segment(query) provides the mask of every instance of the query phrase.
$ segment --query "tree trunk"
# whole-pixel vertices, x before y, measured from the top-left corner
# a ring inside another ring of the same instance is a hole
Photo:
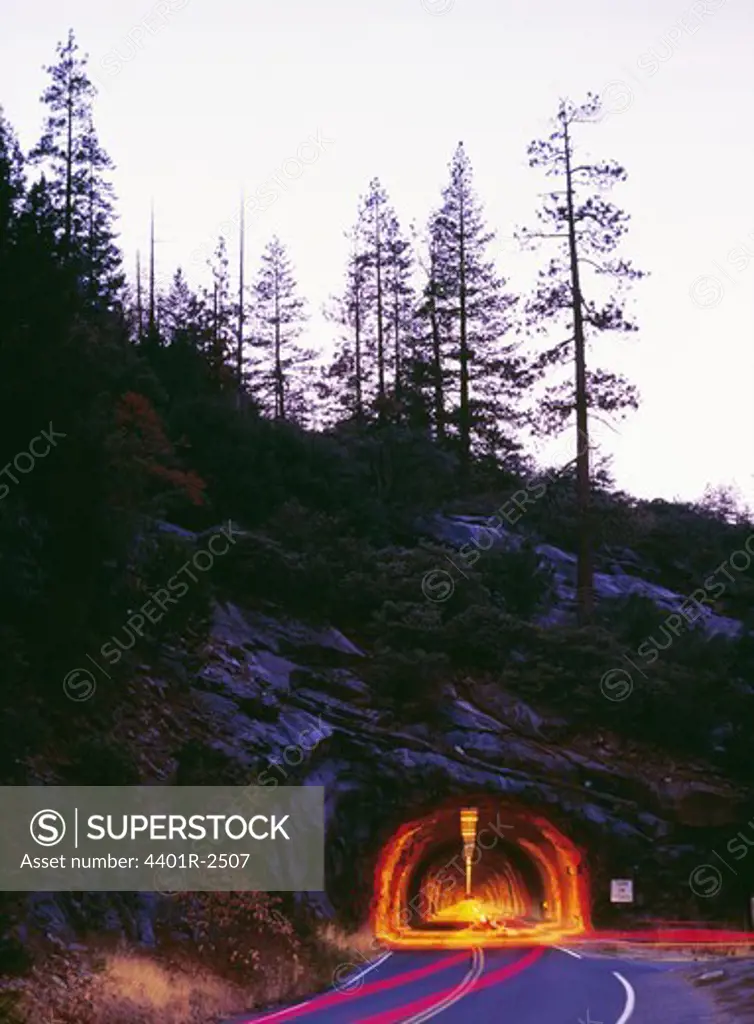
[[[90,301],[94,302],[96,295],[95,257],[94,253],[95,239],[95,219],[94,172],[90,160],[89,200],[88,233],[88,291]]]
[[[429,284],[430,318],[432,339],[432,361],[434,398],[435,425],[437,441],[441,443],[445,440],[444,402],[444,392],[442,374],[442,363],[441,342],[436,302],[437,294],[436,267],[436,255],[433,249],[430,255],[430,270],[431,278]]]
[[[74,102],[71,82],[69,82],[67,104],[67,130],[66,161],[65,206],[64,237],[64,255],[67,260],[70,255],[72,246],[72,221],[73,191],[72,178],[73,156],[73,118]]]
[[[579,624],[585,625],[591,622],[593,613],[593,571],[591,549],[590,496],[590,476],[588,430],[588,406],[584,328],[574,212],[570,143],[567,119],[564,119],[564,134],[569,251],[571,272],[575,355],[575,372],[577,447],[576,470],[578,520],[577,604]]]
[[[245,242],[244,201],[242,196],[240,214],[239,255],[239,299],[237,345],[236,359],[237,407],[241,408],[243,383],[243,358],[244,302],[244,257]]]
[[[217,280],[216,279],[213,288],[213,328],[212,351],[212,359],[214,366],[214,370],[219,380],[220,373],[219,346],[219,313],[218,290]]]
[[[380,423],[384,422],[385,412],[385,367],[384,344],[383,315],[382,270],[382,259],[380,229],[380,206],[378,201],[375,206],[375,239],[376,261],[377,309],[378,390],[378,416]]]
[[[276,418],[285,420],[285,412],[283,379],[281,355],[281,337],[279,305],[279,286],[276,273],[274,302],[275,314],[275,356]]]
[[[461,476],[464,480],[468,478],[470,461],[470,434],[471,430],[469,400],[469,366],[466,278],[465,228],[463,202],[462,197],[459,212],[459,319],[460,341],[460,399],[459,420],[461,455]]]
[[[358,254],[354,266],[354,320],[355,370],[356,406],[356,418],[360,424],[363,420],[362,360],[361,341],[361,267]]]
[[[154,208],[152,204],[150,222],[150,266],[149,289],[149,332],[151,336],[154,332],[155,328],[155,256],[154,251],[155,247],[154,232]]]
[[[400,290],[398,280],[398,270],[397,265],[394,269],[395,278],[394,283],[394,344],[395,378],[394,388],[396,411],[396,422],[400,423],[402,418],[401,414],[402,404],[401,352],[400,319]]]

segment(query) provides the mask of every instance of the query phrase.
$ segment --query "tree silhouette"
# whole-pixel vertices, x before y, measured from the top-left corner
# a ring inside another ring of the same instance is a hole
[[[462,479],[468,478],[472,453],[472,437],[483,448],[505,449],[512,439],[504,424],[513,429],[517,422],[516,408],[523,384],[521,360],[516,351],[518,343],[505,340],[512,327],[511,312],[517,300],[505,291],[505,282],[488,256],[488,248],[495,236],[485,225],[481,205],[474,191],[472,167],[461,142],[450,165],[450,180],[443,192],[443,203],[431,218],[429,229],[432,276],[425,291],[432,330],[432,355],[438,412],[451,387],[459,398],[452,414],[446,409],[441,414],[448,424],[452,423],[458,439]]]
[[[299,345],[298,340],[306,320],[305,302],[299,295],[290,259],[285,247],[278,237],[274,237],[268,244],[262,256],[262,265],[253,289],[254,299],[253,303],[254,327],[252,345],[258,354],[255,372],[256,387],[255,394],[261,399],[263,406],[274,419],[303,422],[307,417],[312,360],[316,357],[314,352]]]
[[[587,340],[606,332],[632,333],[637,327],[624,313],[624,285],[646,275],[615,254],[627,229],[629,217],[603,197],[604,190],[626,179],[626,171],[613,161],[574,163],[572,127],[593,121],[600,116],[600,100],[591,93],[581,106],[564,99],[559,106],[553,133],[546,139],[532,142],[528,150],[530,167],[543,170],[548,178],[557,178],[563,187],[546,193],[536,217],[541,230],[523,229],[517,235],[525,247],[532,248],[539,240],[556,241],[557,250],[539,274],[537,289],[525,308],[528,323],[540,337],[565,318],[571,322],[573,333],[544,348],[532,362],[531,369],[536,377],[574,360],[574,381],[561,380],[547,389],[538,414],[539,425],[546,433],[560,432],[575,414],[577,434],[576,479],[580,529],[578,551],[578,607],[582,623],[591,620],[593,604],[592,532],[590,518],[589,410],[610,413],[638,406],[637,391],[622,375],[587,367]],[[592,271],[593,293],[586,297],[582,284],[582,271]],[[614,290],[600,288],[601,281],[608,281]]]
[[[113,190],[106,176],[114,165],[99,143],[93,119],[93,101],[97,91],[87,75],[87,56],[81,55],[72,29],[65,43],[57,44],[58,62],[46,68],[51,82],[41,98],[48,112],[42,136],[29,155],[30,162],[46,171],[50,198],[60,219],[58,238],[61,255],[72,271],[80,291],[92,305],[101,302],[112,307],[123,282],[113,228]]]

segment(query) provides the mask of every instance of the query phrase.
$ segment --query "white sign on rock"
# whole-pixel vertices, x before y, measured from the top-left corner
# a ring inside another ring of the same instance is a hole
[[[611,903],[632,903],[634,898],[633,893],[633,881],[625,879],[611,879],[610,896]]]

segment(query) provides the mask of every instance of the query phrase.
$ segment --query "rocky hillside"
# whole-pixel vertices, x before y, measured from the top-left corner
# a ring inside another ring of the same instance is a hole
[[[610,877],[636,877],[635,918],[707,919],[741,928],[747,913],[751,870],[747,858],[734,865],[711,895],[692,885],[694,870],[715,860],[754,816],[750,748],[754,729],[751,548],[752,522],[725,503],[694,505],[634,501],[602,480],[594,486],[597,611],[593,626],[578,628],[573,613],[576,518],[570,475],[548,475],[544,496],[511,521],[500,514],[535,476],[498,470],[480,473],[461,497],[450,465],[422,441],[401,436],[335,441],[250,424],[247,452],[257,454],[256,489],[238,465],[236,495],[226,465],[217,505],[234,514],[219,527],[212,508],[179,508],[180,515],[122,518],[99,510],[112,537],[89,552],[86,526],[63,517],[40,556],[26,520],[4,513],[14,541],[1,549],[8,592],[2,640],[7,669],[0,727],[0,774],[4,783],[324,784],[327,794],[327,892],[298,898],[260,895],[228,905],[218,898],[125,894],[4,896],[0,971],[33,973],[29,991],[55,976],[63,992],[71,979],[54,958],[84,957],[83,979],[97,978],[90,952],[124,942],[153,958],[167,955],[207,964],[243,988],[221,998],[223,1011],[291,996],[329,982],[335,953],[320,937],[323,920],[351,935],[366,922],[379,852],[399,824],[456,796],[489,793],[539,811],[587,851],[596,924],[627,924],[629,916],[607,902]],[[84,691],[65,683],[89,653],[104,670]],[[180,573],[187,588],[156,617],[145,613]],[[55,1006],[61,1021],[90,1024],[79,1004]],[[301,967],[295,978],[276,976],[274,950]],[[64,582],[74,567],[86,576],[72,600]],[[115,961],[118,985],[134,970]],[[210,547],[212,536],[223,533],[234,543]],[[273,441],[280,458],[258,461]],[[87,562],[54,551],[88,551]]]
[[[627,567],[616,563],[596,575],[603,624],[587,632],[573,626],[573,555],[477,516],[443,515],[418,525],[415,545],[378,550],[326,534],[328,571],[317,577],[322,552],[305,553],[295,531],[300,509],[278,523],[278,536],[239,530],[235,553],[217,566],[202,630],[146,647],[123,675],[123,691],[102,688],[76,710],[84,731],[77,744],[61,738],[27,763],[29,781],[116,781],[325,785],[327,796],[327,893],[303,898],[306,912],[358,927],[368,914],[375,862],[382,846],[402,822],[454,795],[492,792],[539,810],[588,852],[596,923],[627,921],[608,904],[609,877],[637,877],[637,915],[647,919],[704,917],[741,924],[745,883],[735,877],[714,900],[698,898],[689,882],[692,871],[733,836],[747,813],[747,779],[737,768],[738,722],[717,718],[715,706],[687,710],[688,719],[704,718],[705,743],[693,757],[677,724],[653,718],[695,697],[668,684],[684,685],[682,668],[690,650],[698,660],[685,685],[700,690],[708,670],[695,652],[716,644],[730,665],[746,641],[739,621],[704,609],[651,668],[630,659],[609,621],[647,622],[657,640],[685,597],[643,577],[637,555]],[[31,899],[17,935],[37,930],[72,942],[81,923],[149,945],[156,944],[164,901],[157,897],[100,899],[75,907],[67,896]],[[158,532],[188,557],[205,543],[202,535],[162,523]],[[741,680],[717,677],[716,688],[730,688],[728,710],[749,689]],[[338,579],[336,548],[344,543],[352,562]],[[283,589],[295,597],[287,610],[280,595]]]

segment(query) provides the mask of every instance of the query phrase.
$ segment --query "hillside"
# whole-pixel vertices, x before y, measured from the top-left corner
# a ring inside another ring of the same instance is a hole
[[[751,639],[751,575],[731,570],[732,582],[719,594],[714,584],[753,536],[750,522],[728,523],[719,509],[636,502],[604,486],[595,492],[605,537],[597,571],[598,619],[588,630],[574,625],[569,479],[549,477],[546,499],[531,507],[526,521],[503,527],[493,515],[532,477],[501,474],[474,497],[435,499],[430,506],[394,486],[386,498],[369,492],[371,465],[360,461],[365,444],[285,433],[290,452],[316,452],[325,466],[336,454],[350,472],[331,477],[328,501],[317,506],[305,493],[317,467],[307,461],[303,488],[285,501],[277,463],[272,463],[264,493],[280,493],[278,508],[249,525],[235,519],[222,529],[235,543],[203,577],[158,635],[143,635],[86,697],[29,679],[4,712],[5,783],[323,784],[328,799],[327,894],[279,904],[316,962],[331,963],[315,935],[323,917],[353,935],[367,921],[378,851],[394,829],[414,813],[465,792],[498,793],[542,810],[591,853],[595,922],[603,927],[676,918],[744,927],[749,886],[746,861],[711,900],[690,885],[692,874],[750,818]],[[185,922],[224,898],[209,896],[176,914],[174,901],[160,897],[8,900],[19,923],[6,946],[7,964],[24,963],[31,947],[43,958],[58,948],[77,950],[125,940],[155,955],[190,956],[197,937]],[[180,524],[157,521],[141,528],[131,571],[142,573],[144,553],[168,567],[186,563],[219,528],[202,528],[193,515]],[[629,913],[608,903],[608,880],[630,872],[640,880],[637,906]],[[430,485],[401,466],[406,439],[383,443],[381,471],[393,460],[392,479]],[[709,606],[681,629],[669,617],[701,586],[709,593]],[[127,634],[120,628],[109,633],[120,652]],[[155,576],[141,593],[155,593]],[[241,906],[229,920],[244,920]]]

